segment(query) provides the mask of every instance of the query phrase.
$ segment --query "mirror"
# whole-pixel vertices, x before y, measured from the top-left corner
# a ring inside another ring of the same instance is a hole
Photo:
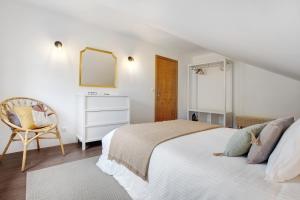
[[[80,52],[80,86],[93,87],[104,87],[108,88],[115,87],[116,71],[117,57],[111,52],[87,47]]]

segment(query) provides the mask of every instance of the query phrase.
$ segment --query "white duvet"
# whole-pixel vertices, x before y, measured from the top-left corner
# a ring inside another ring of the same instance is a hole
[[[170,140],[161,144],[155,148],[151,157],[148,174],[149,182],[144,181],[123,166],[107,159],[111,139],[114,133],[114,130],[104,137],[102,141],[103,150],[97,165],[102,171],[113,176],[126,190],[134,200],[249,200],[300,200],[300,177],[286,183],[271,183],[264,180],[266,164],[253,165],[247,164],[245,158],[219,157],[213,156],[212,153],[217,152],[222,152],[229,138],[236,130],[225,128],[219,128],[189,135]]]

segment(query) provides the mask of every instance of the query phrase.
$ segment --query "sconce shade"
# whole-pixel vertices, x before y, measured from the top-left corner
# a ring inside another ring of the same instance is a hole
[[[63,44],[62,46],[62,42],[58,41],[55,41],[54,43],[55,47],[60,48],[62,48]]]
[[[133,60],[134,62],[134,58],[131,56],[129,56],[128,59],[128,61],[132,62]]]

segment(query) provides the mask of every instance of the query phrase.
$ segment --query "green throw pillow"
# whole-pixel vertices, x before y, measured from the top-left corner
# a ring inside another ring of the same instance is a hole
[[[251,146],[251,142],[252,138],[251,134],[257,138],[262,130],[267,124],[265,123],[263,124],[258,124],[254,125],[238,130],[229,140],[227,144],[224,152],[224,156],[235,157],[244,155],[249,152],[249,150]]]

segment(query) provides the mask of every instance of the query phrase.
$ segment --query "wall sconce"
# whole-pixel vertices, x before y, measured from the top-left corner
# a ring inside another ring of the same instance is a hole
[[[58,41],[55,41],[54,43],[55,47],[61,49],[63,45],[62,42]]]
[[[134,60],[135,59],[131,56],[129,56],[128,59],[128,61],[133,62]]]

